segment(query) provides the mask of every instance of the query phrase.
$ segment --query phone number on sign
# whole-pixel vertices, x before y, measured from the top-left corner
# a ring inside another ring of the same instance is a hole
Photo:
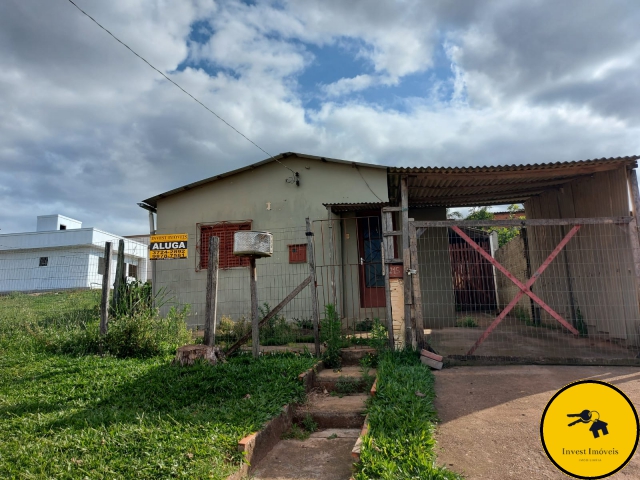
[[[150,259],[173,259],[188,258],[188,249],[178,249],[176,250],[159,250],[150,252]]]

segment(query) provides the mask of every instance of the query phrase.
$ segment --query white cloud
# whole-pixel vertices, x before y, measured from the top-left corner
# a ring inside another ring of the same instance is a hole
[[[79,4],[136,50],[269,152],[297,151],[375,163],[414,165],[466,165],[556,161],[632,154],[640,151],[640,115],[637,108],[639,42],[635,28],[639,16],[634,2],[617,2],[618,9],[606,8],[599,2],[527,2],[404,2],[337,1],[258,1],[254,6],[231,0],[170,2],[155,0],[84,1]],[[146,231],[146,213],[134,205],[139,200],[186,183],[262,159],[265,155],[179,91],[65,2],[11,0],[0,4],[0,193],[2,233],[34,229],[35,215],[57,212],[79,218],[92,225],[125,234]],[[449,98],[431,94],[443,80],[436,77],[423,96],[399,99],[403,108],[393,109],[359,99],[357,93],[379,85],[401,85],[408,74],[428,71],[434,63],[434,51],[444,42],[454,74]],[[310,92],[302,90],[296,79],[314,61],[308,46],[349,45],[370,68]],[[202,46],[187,40],[193,22],[205,22],[214,35]],[[193,62],[207,62],[208,72],[195,68],[174,71],[187,57]],[[305,108],[304,98],[316,95],[318,108]]]

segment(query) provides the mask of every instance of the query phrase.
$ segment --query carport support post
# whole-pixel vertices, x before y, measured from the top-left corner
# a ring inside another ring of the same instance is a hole
[[[640,241],[639,237],[640,233],[638,229],[638,215],[640,212],[640,193],[638,187],[637,175],[635,169],[628,169],[628,181],[631,193],[633,208],[633,217],[629,225],[630,243],[634,262],[636,281],[636,288],[638,292],[638,299],[640,302]]]
[[[112,242],[105,242],[104,261],[104,268],[102,286],[102,294],[100,306],[100,335],[103,336],[107,334],[108,328],[108,317],[109,301],[110,283],[111,261]]]
[[[218,270],[219,262],[219,237],[210,236],[208,250],[209,254],[207,270],[207,280],[205,322],[204,335],[204,344],[210,346],[215,346],[216,324],[217,302]]]
[[[256,261],[256,257],[252,256],[250,258],[250,284],[251,306],[252,330],[252,351],[254,359],[259,357],[259,323],[258,300],[257,294]]]
[[[410,271],[411,263],[409,240],[409,226],[408,203],[408,178],[406,175],[401,177],[400,181],[401,201],[402,231],[403,268],[404,272],[403,276],[404,282],[404,300],[405,306],[404,310],[405,332],[405,345],[410,346],[417,347],[415,332],[412,332],[414,325],[411,325],[412,288]]]
[[[315,349],[315,354],[317,358],[320,358],[320,353],[319,318],[319,311],[317,293],[317,284],[315,264],[315,257],[313,239],[313,234],[309,217],[306,217],[306,224],[307,250],[307,258],[311,280],[311,289],[312,311]]]

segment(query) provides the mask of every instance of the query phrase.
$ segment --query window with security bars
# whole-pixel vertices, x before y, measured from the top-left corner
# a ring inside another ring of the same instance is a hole
[[[307,244],[296,244],[294,245],[288,245],[289,251],[289,264],[298,263],[307,263]]]
[[[251,230],[251,221],[244,222],[220,222],[215,224],[199,226],[199,261],[198,270],[204,270],[208,268],[209,252],[209,240],[211,236],[216,236],[220,238],[219,257],[219,269],[227,269],[237,267],[246,267],[250,264],[248,257],[240,257],[233,254],[233,238],[236,231],[247,230]]]

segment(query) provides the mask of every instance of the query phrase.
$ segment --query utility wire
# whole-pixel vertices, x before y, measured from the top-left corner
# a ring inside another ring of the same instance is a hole
[[[214,111],[212,110],[173,80],[132,49],[96,20],[81,8],[72,0],[68,0],[73,6],[126,48],[150,67],[199,104],[225,124],[275,161],[292,172],[295,177],[295,172],[268,152],[237,129]]]
[[[383,201],[374,191],[364,177],[357,164],[354,163],[354,165],[356,169],[360,175],[362,179],[368,188],[371,192],[380,202],[384,203],[384,199]]]

